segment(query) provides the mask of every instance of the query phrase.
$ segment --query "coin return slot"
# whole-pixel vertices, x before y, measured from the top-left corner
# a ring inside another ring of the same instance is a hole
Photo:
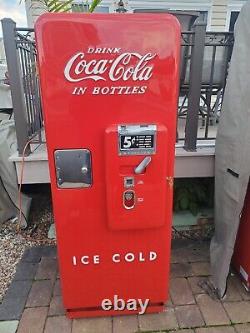
[[[124,180],[124,186],[125,188],[129,188],[134,187],[134,178],[132,177],[125,177]]]
[[[129,209],[130,209],[134,208],[135,204],[135,195],[134,191],[128,190],[130,191],[125,191],[123,194],[123,202],[124,208]]]

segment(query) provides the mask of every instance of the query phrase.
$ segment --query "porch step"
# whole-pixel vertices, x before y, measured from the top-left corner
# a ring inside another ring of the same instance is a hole
[[[201,177],[214,177],[214,156],[215,150],[213,141],[209,142],[198,142],[197,152],[188,152],[180,145],[176,145],[175,175],[176,178]],[[32,153],[24,159],[23,179],[22,184],[50,183],[50,180],[48,166],[48,160],[47,149],[45,144],[36,145],[32,145]],[[19,184],[21,179],[22,159],[17,152],[10,157],[10,161],[15,162]]]
[[[24,158],[23,177],[22,183],[25,184],[48,183],[50,183],[50,179],[48,165],[48,158],[46,144],[41,144],[36,146],[32,144],[31,149],[32,153],[28,156]],[[22,161],[22,157],[16,152],[10,156],[9,160],[15,163],[18,179],[19,184],[21,179]]]

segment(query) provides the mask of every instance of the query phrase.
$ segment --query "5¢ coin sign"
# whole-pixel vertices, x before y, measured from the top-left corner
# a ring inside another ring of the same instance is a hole
[[[138,149],[149,149],[154,147],[154,135],[121,135],[120,138],[120,148],[121,150]]]

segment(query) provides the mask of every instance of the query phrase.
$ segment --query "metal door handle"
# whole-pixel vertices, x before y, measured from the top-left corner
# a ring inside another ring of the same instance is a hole
[[[135,174],[142,174],[145,170],[147,166],[148,166],[152,159],[150,156],[148,156],[144,158],[137,167],[136,166],[134,170]]]

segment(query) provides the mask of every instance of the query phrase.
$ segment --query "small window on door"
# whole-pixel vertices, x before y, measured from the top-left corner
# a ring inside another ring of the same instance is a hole
[[[78,3],[72,3],[71,8],[73,13],[74,12],[88,12],[89,5],[88,4]]]
[[[73,3],[71,6],[72,12],[88,12],[89,6],[88,4],[78,3]],[[95,13],[99,12],[100,13],[109,13],[109,7],[107,6],[97,6],[95,9]]]
[[[231,13],[229,27],[229,31],[234,31],[234,27],[236,22],[239,15],[239,11],[232,11]]]

